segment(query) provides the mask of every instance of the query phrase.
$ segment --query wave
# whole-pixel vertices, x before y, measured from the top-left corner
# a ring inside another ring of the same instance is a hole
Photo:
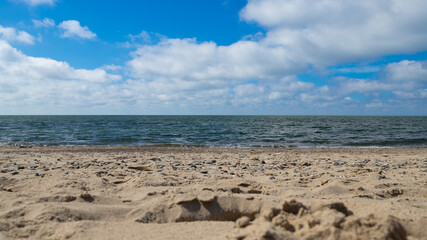
[[[352,147],[427,147],[427,117],[334,117],[286,116],[170,116],[0,116],[0,145],[13,146],[136,146],[156,145],[193,146],[244,148],[323,148]]]
[[[355,142],[344,144],[347,146],[427,146],[427,138],[418,138],[414,139],[409,139],[389,140],[375,141]]]

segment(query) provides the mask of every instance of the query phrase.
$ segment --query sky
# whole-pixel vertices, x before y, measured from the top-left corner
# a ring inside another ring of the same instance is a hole
[[[427,115],[427,0],[179,0],[123,0],[119,1],[45,0],[0,0],[0,115],[43,114],[130,114],[261,115]]]

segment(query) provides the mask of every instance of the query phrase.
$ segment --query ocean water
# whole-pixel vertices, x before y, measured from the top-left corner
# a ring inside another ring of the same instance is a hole
[[[317,148],[324,147],[328,148],[341,147],[427,147],[427,117],[371,116],[0,116],[0,145],[19,146],[51,146],[102,145],[110,146],[125,145],[137,146],[146,145],[175,145],[221,147],[246,147]]]

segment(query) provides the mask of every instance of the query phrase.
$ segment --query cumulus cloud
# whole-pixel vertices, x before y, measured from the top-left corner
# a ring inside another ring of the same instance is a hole
[[[216,74],[210,75],[188,75],[176,70],[172,70],[176,77],[154,71],[143,78],[124,79],[119,75],[113,74],[108,71],[122,71],[121,66],[109,65],[94,69],[75,69],[65,62],[56,61],[52,59],[27,56],[11,46],[6,41],[0,41],[0,110],[12,112],[25,106],[49,109],[80,109],[80,113],[86,109],[104,109],[107,114],[114,106],[118,112],[126,108],[126,113],[182,113],[183,109],[189,109],[187,114],[196,109],[212,109],[223,113],[228,109],[230,113],[241,113],[248,109],[246,113],[265,113],[269,109],[281,113],[324,113],[332,108],[338,109],[336,113],[345,113],[350,105],[358,110],[374,111],[382,106],[388,106],[400,101],[400,108],[408,103],[419,107],[424,105],[427,94],[427,90],[415,84],[407,85],[408,80],[418,83],[424,83],[425,62],[403,61],[389,64],[382,69],[381,79],[355,79],[342,77],[333,81],[330,85],[321,85],[317,86],[313,83],[301,81],[296,75],[288,75],[277,80],[268,78],[256,81],[247,81],[246,77],[242,79],[234,80],[232,78],[218,79]],[[396,81],[401,74],[413,66],[420,66],[410,79]],[[380,94],[387,92],[394,94],[393,101],[381,98]],[[354,92],[368,96],[364,102],[353,97]]]
[[[85,70],[87,69],[74,69],[67,62],[62,62],[47,58],[30,57],[25,55],[6,42],[0,40],[0,58],[2,81],[12,82],[6,79],[14,79],[14,82],[37,81],[77,81],[97,83],[108,83],[112,81],[120,80],[122,76],[109,74],[105,70],[101,69]]]
[[[0,25],[0,39],[2,39],[9,42],[18,42],[26,44],[34,44],[34,37],[28,33],[24,31],[19,31],[14,28],[10,27],[4,27]]]
[[[23,2],[31,6],[46,5],[54,5],[57,0],[15,0],[13,1]]]
[[[294,76],[289,76],[291,77],[286,77],[271,86],[271,92],[268,97],[270,100],[287,99],[292,98],[298,95],[298,94],[302,94],[310,92],[314,88],[314,84],[309,82],[304,82],[300,81]]]
[[[57,107],[63,105],[73,105],[84,104],[89,102],[92,104],[105,103],[106,99],[102,95],[105,90],[104,87],[108,87],[112,83],[121,80],[121,76],[107,73],[104,69],[76,69],[72,67],[67,63],[54,60],[47,58],[40,58],[27,56],[4,41],[0,39],[0,109],[4,109],[11,108],[23,105],[30,105],[35,107],[41,104],[46,107]]]
[[[398,86],[399,85],[394,85],[383,81],[367,79],[356,79],[352,78],[342,77],[343,78],[339,78],[340,84],[339,83],[339,87],[341,90],[340,94],[351,94],[356,92],[366,94],[378,93],[386,91],[392,91],[392,90],[397,88]]]
[[[146,96],[151,96],[159,101],[179,103],[185,105],[194,105],[194,100],[199,104],[207,105],[214,104],[241,106],[252,104],[261,104],[268,100],[268,95],[270,84],[279,82],[284,76],[296,73],[305,68],[305,64],[295,63],[284,49],[264,46],[254,41],[243,40],[228,46],[219,46],[213,42],[199,42],[194,39],[177,39],[161,38],[158,44],[139,45],[132,55],[133,59],[127,63],[126,67],[134,80],[128,83],[138,87],[133,88],[144,92],[149,89]],[[295,90],[293,85],[280,87],[280,90],[289,87],[286,91],[290,92]],[[258,84],[248,83],[252,80],[260,81]],[[300,83],[295,80],[295,84]]]
[[[250,0],[240,14],[242,20],[259,24],[266,29],[266,33],[246,36],[232,45],[220,46],[213,42],[199,42],[195,39],[171,39],[164,37],[155,43],[136,45],[137,50],[132,53],[133,59],[126,64],[129,71],[135,80],[171,89],[189,89],[200,90],[207,88],[236,90],[237,95],[251,85],[244,85],[253,80],[258,81],[258,86],[264,86],[262,94],[264,99],[277,100],[299,96],[300,101],[314,99],[333,100],[326,94],[335,94],[343,99],[353,92],[371,93],[396,90],[400,85],[391,81],[397,77],[395,72],[392,78],[390,69],[405,68],[405,61],[388,66],[382,71],[382,75],[389,75],[379,80],[342,78],[339,82],[336,78],[332,83],[337,85],[327,88],[298,80],[294,76],[312,69],[336,67],[335,73],[363,73],[380,72],[380,67],[371,66],[348,68],[336,68],[341,64],[364,60],[373,60],[380,56],[405,53],[411,53],[427,49],[427,33],[424,29],[427,22],[427,17],[422,9],[427,8],[427,2],[420,0],[371,1],[367,0],[358,1],[350,0],[337,1],[323,0],[316,1],[304,0]],[[407,90],[422,86],[418,82],[406,81]],[[143,32],[140,37],[146,41],[150,39],[149,33]],[[417,66],[407,66],[407,71],[413,71]]]
[[[43,28],[54,27],[55,25],[55,21],[53,19],[47,18],[42,19],[44,20],[36,20],[34,19],[32,20],[35,27],[39,28]]]
[[[422,0],[395,0],[391,1],[351,0],[334,1],[328,0],[313,1],[309,0],[250,0],[240,14],[243,20],[256,23],[268,29],[266,38],[262,41],[281,46],[299,55],[307,62],[318,65],[331,65],[362,60],[367,60],[386,55],[417,52],[427,50],[427,33],[424,28],[427,23],[427,16],[424,11],[427,7],[427,2]]]
[[[400,96],[404,96],[416,91],[420,91],[427,83],[427,61],[413,61],[403,60],[401,61],[387,64],[381,71],[381,76],[379,80],[367,79],[356,79],[344,77],[340,77],[335,79],[339,84],[342,93],[347,94],[355,92],[370,94],[377,94],[383,92],[393,92]],[[422,96],[419,93],[415,95]]]
[[[252,41],[240,41],[234,44],[227,46],[218,46],[213,42],[198,42],[194,39],[163,39],[159,44],[153,45],[144,45],[138,48],[133,54],[133,59],[127,63],[135,78],[150,79],[166,77],[169,78],[180,78],[188,80],[216,80],[229,81],[255,79],[269,79],[288,74],[298,72],[305,65],[294,62],[287,52],[280,48],[268,47],[264,46]]]
[[[90,29],[86,26],[81,26],[79,21],[73,20],[68,20],[60,23],[58,26],[62,31],[61,37],[66,38],[77,38],[88,39],[92,39],[96,38],[96,34],[89,30]]]
[[[390,63],[383,67],[370,65],[370,61],[389,55],[411,53],[427,50],[427,17],[424,13],[427,3],[420,0],[395,0],[391,1],[349,0],[332,1],[328,0],[250,0],[240,14],[242,20],[255,23],[263,27],[265,32],[246,36],[232,44],[223,46],[210,41],[200,42],[193,38],[173,39],[143,31],[137,35],[129,35],[129,41],[122,46],[132,47],[131,59],[122,66],[108,65],[95,69],[75,69],[66,63],[44,58],[35,58],[24,55],[5,42],[0,45],[0,76],[0,90],[8,94],[0,96],[10,102],[40,102],[50,106],[64,106],[76,104],[96,106],[115,105],[119,109],[140,109],[139,113],[179,113],[183,109],[213,109],[219,113],[226,108],[231,109],[230,113],[242,113],[243,109],[257,110],[266,113],[267,109],[272,109],[273,113],[332,113],[347,113],[346,109],[354,110],[353,114],[365,108],[377,114],[377,108],[393,106],[400,111],[410,104],[414,113],[421,108],[425,114],[427,69],[425,61],[401,61]],[[74,19],[57,25],[63,31],[61,36],[88,39],[95,39],[97,35]],[[332,69],[335,77],[321,84],[299,79],[298,74],[312,72],[316,75],[326,69]],[[361,79],[341,76],[351,73],[376,73],[372,79]],[[34,25],[49,26],[49,21],[39,21]],[[123,79],[116,73],[127,74],[128,79]],[[363,66],[353,64],[363,60]],[[175,111],[158,111],[156,109],[166,109]]]
[[[385,68],[384,71],[385,78],[392,82],[398,82],[402,84],[410,82],[423,84],[421,83],[427,83],[427,61],[412,61],[404,60],[402,61],[388,64]]]

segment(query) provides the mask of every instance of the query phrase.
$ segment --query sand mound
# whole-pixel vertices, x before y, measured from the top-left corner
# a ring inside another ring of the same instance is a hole
[[[166,201],[167,197],[161,200],[155,199],[156,205],[151,202],[146,202],[136,210],[131,212],[128,216],[135,216],[137,222],[150,223],[190,222],[199,221],[234,221],[243,216],[247,216],[254,219],[257,214],[259,214],[262,208],[267,205],[271,205],[271,203],[265,203],[260,199],[239,195],[231,194],[215,194],[212,192],[204,191],[197,194],[182,194],[173,198],[173,201]]]
[[[380,216],[371,214],[365,217],[355,217],[352,212],[348,210],[344,204],[339,202],[331,203],[318,203],[308,207],[299,202],[292,200],[283,204],[282,209],[274,208],[263,211],[256,219],[251,222],[247,218],[243,217],[236,221],[237,230],[229,237],[232,239],[246,240],[265,239],[346,239],[396,239],[394,240],[406,239],[407,233],[405,229],[396,217],[388,216]]]

